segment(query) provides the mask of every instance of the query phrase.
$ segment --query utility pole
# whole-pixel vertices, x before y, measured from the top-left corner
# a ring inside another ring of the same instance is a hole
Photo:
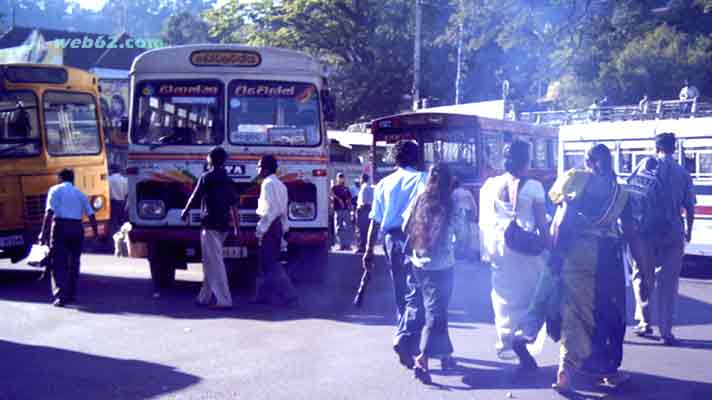
[[[16,1],[14,0],[12,0],[11,9],[11,28],[14,28],[16,23]]]
[[[419,107],[420,99],[421,67],[421,31],[422,19],[421,0],[415,0],[415,14],[416,22],[415,20],[414,57],[414,77],[412,93],[413,91],[413,110],[417,110]]]
[[[464,24],[464,0],[460,0],[459,4],[460,6],[460,16],[458,36],[457,51],[457,67],[456,71],[455,92],[455,104],[462,104],[462,54],[463,46]]]

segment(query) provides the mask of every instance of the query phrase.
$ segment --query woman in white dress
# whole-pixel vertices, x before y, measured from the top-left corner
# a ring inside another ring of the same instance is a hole
[[[530,163],[530,144],[516,139],[505,151],[505,174],[488,179],[481,190],[480,213],[480,224],[483,258],[491,263],[492,271],[492,289],[491,296],[494,313],[497,336],[496,345],[498,356],[503,359],[519,358],[521,372],[537,369],[537,364],[526,348],[524,340],[514,340],[515,334],[524,322],[541,273],[546,267],[544,255],[535,256],[523,254],[512,249],[505,243],[504,234],[507,227],[514,218],[521,228],[529,232],[539,232],[545,243],[549,243],[548,225],[545,207],[545,189],[539,181],[527,177]],[[516,211],[512,209],[515,196],[517,200]]]

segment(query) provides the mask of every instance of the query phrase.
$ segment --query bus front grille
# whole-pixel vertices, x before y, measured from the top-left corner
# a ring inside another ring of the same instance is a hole
[[[24,201],[25,205],[25,215],[27,222],[32,223],[39,223],[43,217],[46,203],[47,195],[34,195],[32,196],[26,196]]]

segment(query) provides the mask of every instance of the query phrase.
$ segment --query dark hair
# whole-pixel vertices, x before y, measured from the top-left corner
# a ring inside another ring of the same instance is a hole
[[[612,156],[609,148],[603,144],[596,144],[588,149],[586,153],[586,163],[589,168],[593,170],[594,173],[605,176],[611,176],[615,175],[613,168]]]
[[[221,146],[217,146],[210,150],[208,157],[210,161],[214,168],[221,168],[224,164],[228,157],[227,153]]]
[[[453,176],[452,181],[452,189],[456,189],[460,187],[461,185],[460,179],[456,176]]]
[[[276,173],[278,166],[277,159],[272,155],[263,155],[260,161],[261,167],[261,168],[268,171],[272,173]]]
[[[397,166],[402,167],[415,167],[418,162],[418,148],[417,144],[411,141],[402,140],[397,143],[393,148],[393,152],[395,160]]]
[[[530,163],[530,144],[521,140],[514,140],[509,146],[505,147],[504,153],[505,165],[505,170],[515,176],[519,176],[523,168],[524,168]]]
[[[112,173],[119,173],[121,170],[120,166],[116,164],[113,164],[109,165],[109,172]]]
[[[656,147],[658,151],[662,151],[667,154],[671,154],[674,153],[676,145],[676,137],[674,133],[662,133],[655,136],[655,141]]]
[[[370,178],[368,174],[363,174],[361,177],[361,182],[364,183],[368,182]]]
[[[69,182],[73,183],[75,178],[75,176],[73,170],[69,169],[63,169],[59,172],[58,176],[61,182]]]
[[[418,199],[410,217],[414,219],[409,224],[409,234],[414,249],[421,252],[428,251],[441,240],[443,240],[443,234],[447,229],[452,208],[451,192],[452,174],[447,164],[439,163],[431,167],[425,190]]]

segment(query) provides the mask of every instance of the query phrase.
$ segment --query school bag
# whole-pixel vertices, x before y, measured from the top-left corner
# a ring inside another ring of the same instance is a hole
[[[668,176],[668,170],[665,163],[661,162],[654,157],[646,157],[637,167],[627,180],[627,188],[630,195],[629,199],[633,221],[638,233],[652,239],[667,240],[672,233],[676,218],[681,218],[674,212]]]

